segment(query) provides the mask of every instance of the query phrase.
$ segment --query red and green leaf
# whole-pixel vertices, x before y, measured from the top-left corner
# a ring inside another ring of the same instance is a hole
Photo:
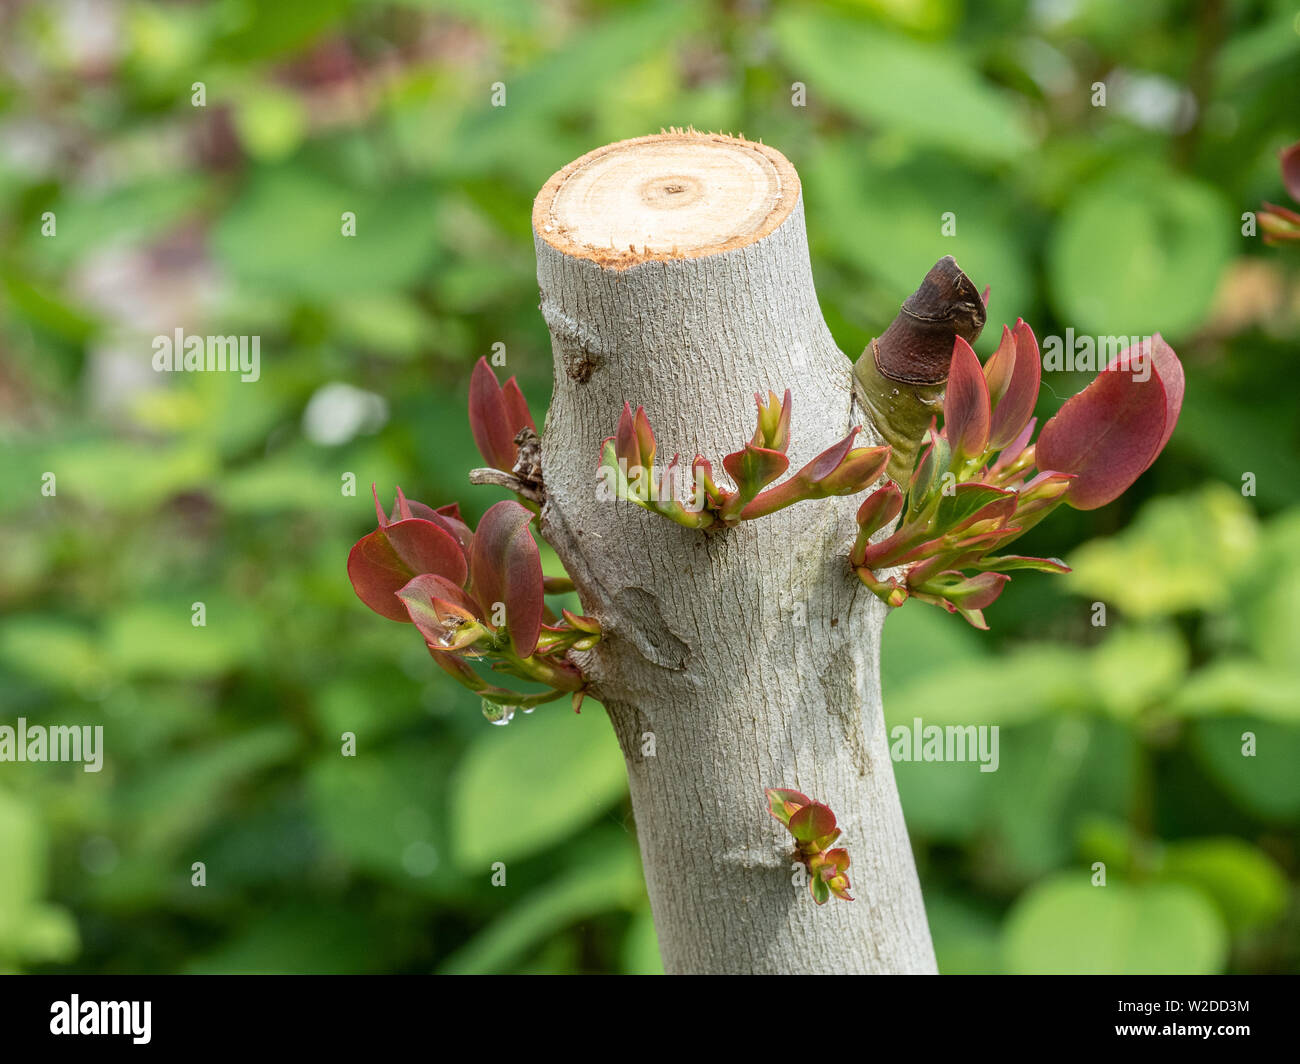
[[[796,811],[791,815],[788,825],[789,829],[796,840],[802,843],[811,843],[836,831],[836,817],[827,805],[814,801]]]
[[[411,620],[424,637],[431,649],[447,652],[461,651],[471,645],[484,630],[480,624],[483,616],[476,603],[458,586],[435,574],[422,574],[415,577],[397,593]]]
[[[470,592],[485,617],[491,619],[496,602],[504,604],[506,625],[514,652],[520,657],[529,657],[536,647],[542,623],[544,606],[543,576],[539,551],[527,527],[534,514],[512,500],[496,503],[485,513],[476,530],[470,562]]]
[[[768,788],[765,792],[768,800],[770,814],[788,827],[791,816],[800,809],[812,804],[812,800],[802,793],[792,789],[776,788]]]

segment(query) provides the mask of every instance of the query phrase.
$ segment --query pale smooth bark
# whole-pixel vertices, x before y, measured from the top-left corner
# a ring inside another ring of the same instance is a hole
[[[748,169],[771,210],[746,213],[727,231],[728,203],[696,203],[705,236],[693,247],[673,233],[673,245],[624,253],[589,246],[553,225],[553,194],[577,162],[547,183],[534,217],[541,309],[554,340],[554,392],[543,435],[543,472],[547,495],[541,525],[607,636],[582,662],[609,714],[626,758],[639,840],[664,963],[670,973],[932,973],[936,968],[915,866],[897,794],[881,706],[878,652],[885,607],[857,581],[846,562],[861,496],[811,501],[716,534],[688,530],[625,502],[607,502],[596,490],[600,442],[612,433],[625,400],[644,405],[659,440],[658,463],[702,453],[722,478],[721,458],[749,439],[755,424],[754,392],[792,390],[791,470],[862,424],[864,444],[880,441],[854,397],[851,362],[835,347],[813,291],[798,177],[779,154],[738,140],[693,136],[718,145],[718,167],[729,168],[728,155],[751,150],[771,163]],[[793,881],[791,837],[767,812],[764,787],[795,788],[833,807],[852,861],[852,904],[835,899],[820,907]],[[677,155],[679,134],[664,135],[666,163],[643,151],[618,177],[635,174],[652,200],[664,194],[707,198],[709,173]],[[590,212],[588,230],[605,222],[600,211],[624,211],[586,188],[566,209]],[[610,233],[643,218],[608,218]],[[681,176],[702,181],[695,193]]]

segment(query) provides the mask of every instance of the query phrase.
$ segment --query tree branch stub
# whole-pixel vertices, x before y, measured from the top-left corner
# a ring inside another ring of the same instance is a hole
[[[855,397],[851,362],[836,348],[818,308],[808,256],[799,179],[787,159],[769,147],[730,137],[676,131],[599,148],[554,174],[537,198],[533,214],[542,312],[554,339],[555,386],[541,447],[546,489],[541,525],[606,636],[581,662],[606,707],[626,758],[646,876],[666,967],[676,972],[933,972],[935,963],[889,755],[880,699],[878,655],[885,606],[862,588],[845,560],[855,535],[856,497],[836,497],[802,503],[710,536],[598,495],[597,459],[625,401],[646,406],[664,457],[727,454],[750,436],[755,395],[792,389],[790,460],[795,469],[861,423],[863,443],[881,442]],[[789,838],[767,813],[764,789],[795,787],[834,807],[854,864],[855,902],[816,907],[792,880]]]

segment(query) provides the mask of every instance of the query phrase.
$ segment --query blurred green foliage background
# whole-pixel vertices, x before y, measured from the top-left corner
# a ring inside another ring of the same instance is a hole
[[[898,764],[897,770],[943,971],[1284,971],[1300,969],[1300,515],[1295,380],[1300,258],[1242,234],[1242,213],[1283,198],[1276,151],[1299,136],[1300,26],[1292,0],[1070,0],[616,3],[611,0],[302,0],[5,4],[0,14],[0,723],[104,724],[105,768],[0,763],[0,969],[88,971],[654,971],[659,967],[618,749],[602,711],[545,707],[500,729],[433,666],[413,632],[377,619],[354,598],[343,569],[349,545],[373,526],[369,483],[438,504],[458,497],[473,520],[501,493],[464,482],[476,459],[464,412],[469,367],[499,342],[539,413],[550,390],[549,339],[537,310],[529,207],[550,173],[595,145],[676,125],[743,133],[781,148],[801,172],[820,299],[837,340],[855,355],[943,253],[993,289],[982,355],[1018,315],[1044,335],[1165,333],[1188,367],[1183,419],[1165,455],[1122,500],[1096,513],[1056,515],[1023,545],[1072,562],[1071,577],[1017,576],[980,634],[928,606],[904,606],[886,627],[884,678],[889,721],[1000,723],[1002,765]],[[175,330],[261,336],[262,379],[153,373],[151,340]],[[1047,373],[1040,416],[1090,376]],[[508,862],[507,887],[487,885],[492,860]],[[1107,863],[1108,888],[1089,886],[1093,861]],[[342,732],[357,734],[358,757],[339,756]],[[356,212],[357,236],[340,236],[341,212]],[[939,235],[943,211],[956,213],[957,236]],[[205,862],[207,886],[190,886],[193,862]]]

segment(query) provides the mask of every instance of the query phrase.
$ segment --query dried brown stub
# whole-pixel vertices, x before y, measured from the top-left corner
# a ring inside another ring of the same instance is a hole
[[[915,384],[937,384],[946,380],[956,335],[973,344],[985,324],[986,310],[979,291],[951,256],[944,256],[928,273],[919,287],[903,304],[898,315],[884,333],[871,344],[875,363],[881,375],[891,380]]]
[[[971,343],[978,337],[986,321],[985,303],[975,286],[950,255],[937,262],[885,332],[873,340],[854,365],[861,400],[881,436],[892,450],[887,474],[900,485],[905,485],[914,465],[917,451],[931,422],[940,415],[956,335]]]

